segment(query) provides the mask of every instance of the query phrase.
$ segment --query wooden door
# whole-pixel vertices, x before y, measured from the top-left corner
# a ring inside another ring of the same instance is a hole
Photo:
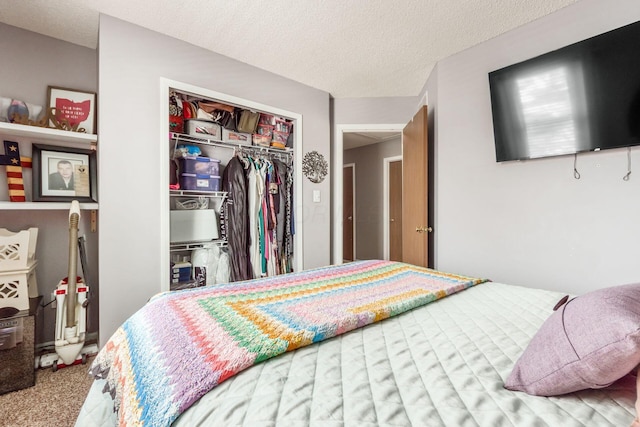
[[[353,209],[354,203],[354,194],[353,190],[354,184],[354,167],[350,165],[343,168],[343,222],[343,261],[354,261],[354,223],[353,218],[354,214]]]
[[[428,221],[428,185],[427,178],[428,156],[427,133],[427,106],[423,106],[403,130],[402,140],[403,154],[403,175],[402,216],[403,220],[402,233],[402,256],[403,262],[426,267],[428,266],[428,236],[431,230]]]
[[[389,217],[389,259],[392,261],[402,261],[402,171],[402,161],[398,160],[389,163]]]

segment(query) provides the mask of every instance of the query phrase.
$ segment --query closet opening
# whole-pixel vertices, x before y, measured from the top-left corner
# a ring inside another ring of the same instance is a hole
[[[162,156],[161,179],[163,183],[161,218],[161,262],[167,267],[163,274],[163,290],[173,290],[283,274],[303,270],[302,239],[302,186],[301,173],[302,117],[298,114],[248,100],[183,83],[163,79],[161,84],[162,124],[161,138]]]

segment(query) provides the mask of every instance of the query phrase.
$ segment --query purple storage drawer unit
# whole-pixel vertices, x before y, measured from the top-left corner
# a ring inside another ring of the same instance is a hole
[[[183,173],[191,174],[210,175],[219,176],[219,168],[220,160],[207,157],[185,157],[180,159],[180,171]]]
[[[209,191],[220,191],[220,176],[210,175],[206,175],[186,173],[181,173],[180,185],[182,190]]]

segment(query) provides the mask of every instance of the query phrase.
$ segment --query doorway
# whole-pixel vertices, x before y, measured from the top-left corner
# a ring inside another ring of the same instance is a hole
[[[394,133],[396,139],[400,137],[405,124],[375,125],[363,125],[337,125],[334,141],[334,163],[336,172],[340,170],[337,166],[343,166],[345,161],[344,152],[346,148],[344,143],[345,135],[348,141],[350,136],[357,134],[366,137],[379,138],[384,134]],[[332,246],[332,264],[341,264],[345,258],[344,230],[345,226],[344,215],[345,208],[343,198],[345,176],[341,173],[335,173],[332,189],[332,221],[333,225]],[[384,169],[382,157],[380,157],[376,166],[379,181],[377,193],[379,198],[375,214],[379,216],[380,227],[376,233],[379,240],[379,255],[374,258],[384,258],[383,253],[383,224],[387,222],[382,219],[387,212],[383,207],[383,191],[382,176]],[[362,234],[355,230],[353,259],[370,259],[365,253],[372,248],[364,240],[360,242],[359,236]],[[357,208],[358,216],[353,218],[365,222],[371,221],[372,207],[367,204],[362,212]],[[368,195],[358,195],[357,185],[353,196],[358,203],[362,204],[366,198],[360,198]],[[358,244],[366,245],[362,247],[363,254],[358,253]],[[356,168],[358,176],[366,171],[361,168]],[[371,237],[371,233],[366,233],[364,237]],[[353,228],[358,229],[357,222]],[[358,178],[358,182],[363,181]]]
[[[343,262],[355,261],[355,205],[355,163],[344,164],[343,171],[343,198],[342,202],[343,210]]]
[[[384,215],[384,259],[394,261],[402,261],[402,156],[386,157],[383,165],[384,179],[384,205],[383,209]]]

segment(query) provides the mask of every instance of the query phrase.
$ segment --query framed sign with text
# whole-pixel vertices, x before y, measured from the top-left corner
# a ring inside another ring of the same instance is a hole
[[[54,128],[92,134],[96,134],[96,94],[92,92],[88,92],[51,86],[48,86],[49,126]]]

